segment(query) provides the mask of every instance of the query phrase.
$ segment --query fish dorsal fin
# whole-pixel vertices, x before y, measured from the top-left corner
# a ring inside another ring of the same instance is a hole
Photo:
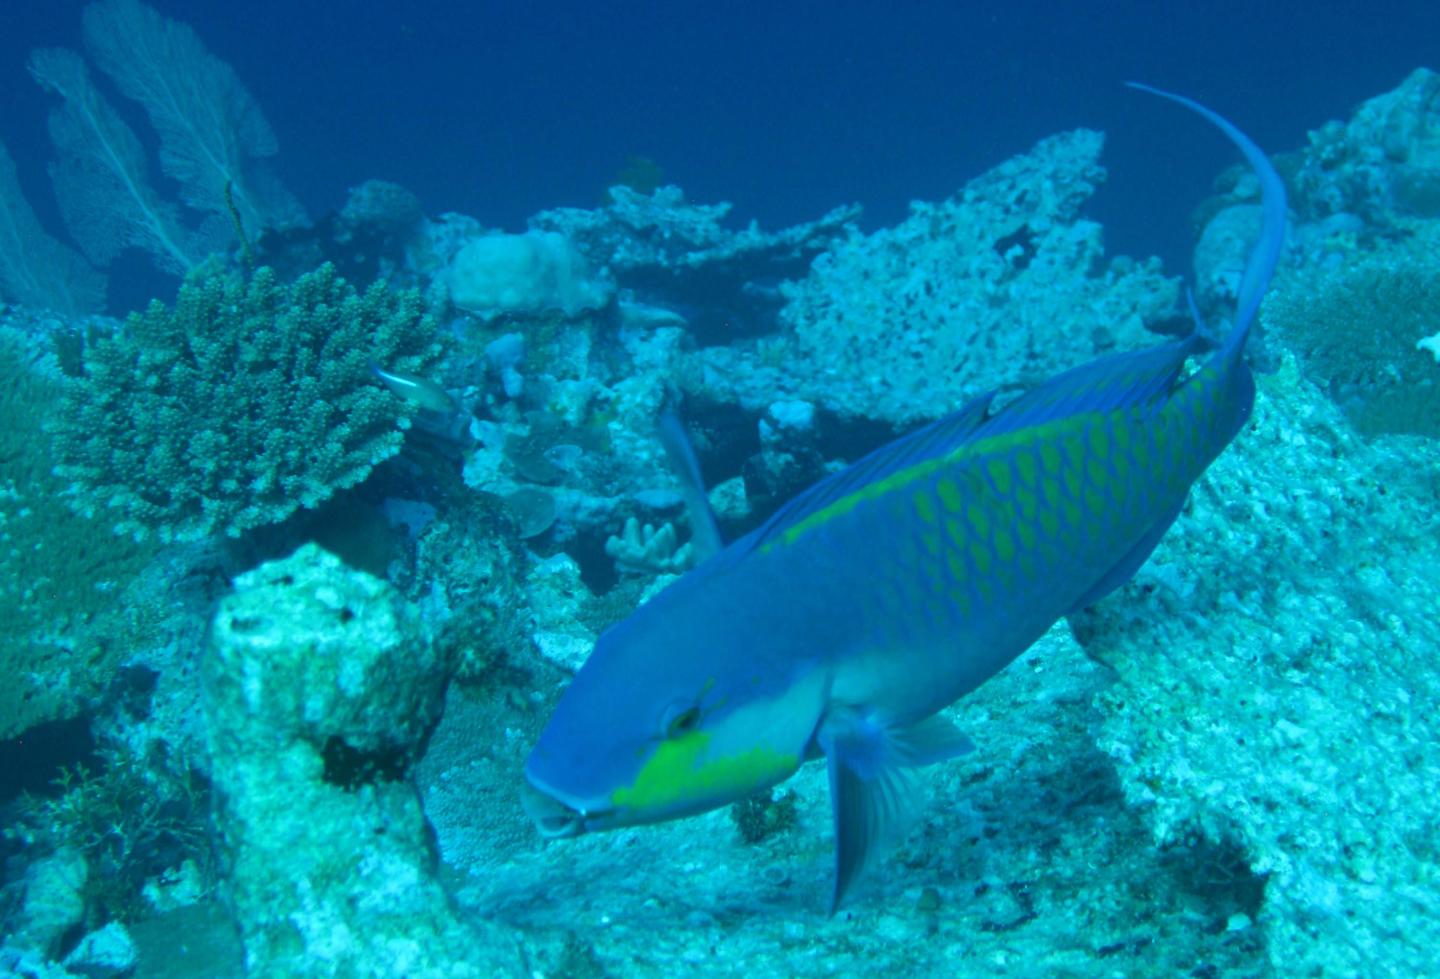
[[[762,546],[792,527],[849,495],[921,461],[945,455],[966,441],[986,420],[986,414],[995,392],[990,392],[972,400],[955,412],[874,450],[850,466],[820,481],[791,499],[753,533],[749,542],[752,548]]]
[[[723,550],[724,542],[707,496],[696,453],[682,422],[674,410],[668,408],[662,411],[657,421],[657,433],[668,462],[680,484],[692,530],[691,545],[700,561],[704,561]]]
[[[789,501],[750,537],[742,552],[768,544],[809,518],[846,497],[921,462],[945,456],[970,441],[1007,433],[1084,412],[1112,410],[1129,406],[1158,406],[1174,388],[1186,359],[1199,341],[1194,336],[1152,348],[1105,357],[1058,375],[991,416],[987,415],[994,391],[975,399],[954,413],[871,452],[856,463],[818,483]]]
[[[1059,374],[1012,402],[987,421],[979,435],[988,438],[1084,413],[1110,411],[1128,408],[1158,408],[1175,388],[1186,360],[1199,343],[1199,337],[1193,334],[1187,338],[1150,348],[1103,357]]]

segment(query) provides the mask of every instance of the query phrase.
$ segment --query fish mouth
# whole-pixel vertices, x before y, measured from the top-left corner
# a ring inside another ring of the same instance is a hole
[[[521,799],[522,807],[542,836],[548,839],[566,838],[581,835],[591,828],[587,823],[590,815],[585,811],[567,804],[551,792],[527,779],[521,786]]]

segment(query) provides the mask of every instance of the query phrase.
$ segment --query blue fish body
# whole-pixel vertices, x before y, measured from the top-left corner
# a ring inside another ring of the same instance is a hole
[[[988,395],[862,459],[793,499],[760,528],[726,548],[606,632],[559,702],[526,766],[527,807],[544,833],[563,835],[686,816],[743,798],[788,778],[808,759],[824,756],[828,766],[836,840],[835,908],[910,807],[917,768],[968,751],[969,741],[936,715],[1017,657],[1061,617],[1095,602],[1133,576],[1174,520],[1192,485],[1242,427],[1253,406],[1254,386],[1242,349],[1282,247],[1285,207],[1283,186],[1263,154],[1231,124],[1190,100],[1160,92],[1217,124],[1243,151],[1262,183],[1264,221],[1240,290],[1234,327],[1215,352],[1186,377],[1185,362],[1199,348],[1197,337],[1092,362],[1058,376],[992,415]]]

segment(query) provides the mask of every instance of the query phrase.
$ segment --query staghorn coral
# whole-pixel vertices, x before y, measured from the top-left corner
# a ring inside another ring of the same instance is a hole
[[[370,379],[369,362],[422,375],[438,361],[443,345],[416,292],[394,293],[378,282],[360,296],[328,264],[288,285],[280,284],[272,270],[261,268],[249,282],[233,275],[215,275],[183,286],[173,309],[156,302],[86,351],[84,376],[68,389],[56,434],[62,462],[56,471],[72,482],[71,503],[83,514],[113,512],[115,532],[170,541],[199,539],[218,531],[230,536],[284,519],[299,507],[314,507],[337,491],[360,483],[376,464],[398,452],[413,408]]]

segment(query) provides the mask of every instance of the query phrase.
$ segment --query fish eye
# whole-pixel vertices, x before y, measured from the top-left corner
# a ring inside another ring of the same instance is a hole
[[[694,730],[697,726],[700,719],[700,709],[696,706],[691,706],[675,715],[669,720],[666,726],[666,739],[672,739],[680,737]]]

